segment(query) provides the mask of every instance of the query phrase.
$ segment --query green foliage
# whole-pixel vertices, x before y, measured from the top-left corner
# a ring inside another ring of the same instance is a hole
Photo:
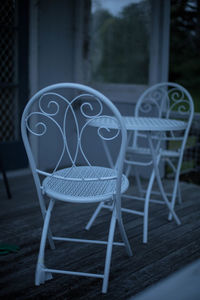
[[[196,0],[171,0],[171,30],[170,53],[170,68],[169,77],[170,81],[174,81],[180,83],[189,90],[192,95],[194,99],[195,105],[195,111],[200,112],[200,1]]]
[[[195,161],[194,157],[191,157],[189,160],[185,161],[183,160],[181,168],[181,172],[192,169],[195,167],[197,162]],[[189,136],[186,145],[186,149],[191,147],[195,147],[195,146],[197,142],[197,137],[195,136]],[[176,141],[170,141],[168,144],[168,149],[172,150],[176,150],[180,148],[180,143],[182,142]],[[174,172],[173,171],[171,168],[167,163],[166,166],[166,174],[170,174]]]
[[[144,19],[148,21],[148,17],[144,18],[144,10],[143,2],[139,4],[132,4],[125,7],[119,16],[111,15],[107,10],[99,10],[95,12],[92,18],[92,27],[93,29],[91,33],[92,38],[91,51],[92,78],[96,81],[111,83],[147,83],[148,79],[149,52],[148,45],[149,36],[148,31],[149,26],[145,23]]]

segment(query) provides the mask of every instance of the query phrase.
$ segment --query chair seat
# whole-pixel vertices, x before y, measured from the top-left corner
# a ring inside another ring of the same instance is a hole
[[[112,169],[103,167],[91,166],[81,166],[75,167],[62,169],[56,172],[51,176],[45,178],[42,185],[44,193],[51,197],[62,201],[83,203],[104,201],[110,199],[115,192],[116,186],[116,171]],[[122,179],[121,192],[123,193],[128,189],[129,183],[127,177],[123,174]]]

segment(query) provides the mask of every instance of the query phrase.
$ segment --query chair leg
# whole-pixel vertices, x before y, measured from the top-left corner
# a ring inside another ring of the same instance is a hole
[[[153,185],[155,178],[155,172],[153,168],[151,175],[148,186],[146,192],[144,208],[144,214],[143,231],[143,243],[147,243],[148,239],[148,220],[149,204],[150,198]]]
[[[177,195],[179,187],[179,177],[180,176],[176,175],[174,183],[174,186],[172,194],[171,204],[172,210],[174,210],[176,198],[177,198]],[[173,220],[172,219],[172,214],[170,211],[168,218],[169,221]]]
[[[87,230],[89,230],[91,227],[96,218],[100,212],[100,210],[101,210],[104,203],[102,202],[100,202],[93,214],[87,224],[85,228]]]
[[[107,246],[106,257],[104,271],[104,276],[102,288],[102,293],[106,293],[108,288],[108,284],[110,268],[112,252],[113,242],[115,230],[116,222],[116,213],[115,208],[112,213],[112,214],[109,231],[108,242]]]
[[[126,248],[127,254],[130,256],[134,255],[132,253],[132,252],[127,236],[124,227],[122,217],[121,199],[121,196],[117,196],[120,198],[116,199],[115,200],[113,209],[113,213],[115,213],[117,218],[118,223],[121,236]]]
[[[48,233],[49,225],[51,214],[55,201],[51,199],[45,216],[44,222],[41,239],[40,246],[40,248],[38,258],[36,269],[35,278],[35,285],[39,285],[47,280],[52,279],[52,274],[44,271],[45,266],[44,265],[44,257],[46,242]]]
[[[129,243],[124,227],[122,219],[120,219],[122,218],[118,219],[119,231],[120,229],[121,236],[126,248],[127,254],[131,257],[133,255],[132,250]]]
[[[140,176],[139,176],[137,171],[133,172],[135,173],[135,177],[137,186],[139,193],[139,194],[141,198],[144,194],[143,189],[142,191],[142,186],[140,178]]]
[[[51,249],[54,250],[55,249],[55,245],[53,240],[52,235],[50,228],[48,230],[48,238],[49,244]]]
[[[47,211],[44,199],[42,194],[40,190],[39,189],[38,195],[41,211],[43,219],[44,220],[45,220],[46,212]],[[48,238],[49,244],[51,249],[53,250],[55,249],[55,245],[52,237],[51,229],[49,227],[48,229]],[[38,182],[38,185],[36,184],[37,187],[39,184]]]
[[[178,191],[177,189],[178,197],[178,203],[181,204],[182,204],[182,198],[181,194],[180,181],[178,184]]]

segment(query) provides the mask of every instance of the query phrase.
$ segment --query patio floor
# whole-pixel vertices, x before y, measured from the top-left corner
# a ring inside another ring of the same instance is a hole
[[[34,276],[42,224],[42,219],[32,177],[28,175],[9,179],[13,199],[7,199],[2,180],[0,182],[0,244],[13,244],[20,247],[19,251],[0,256],[0,299],[7,299],[117,299],[127,299],[133,296],[162,279],[193,262],[200,257],[200,186],[185,182],[181,183],[183,203],[176,206],[176,211],[183,225],[177,226],[174,221],[168,222],[167,217],[168,213],[166,207],[162,205],[151,204],[150,208],[149,231],[149,241],[147,245],[142,244],[142,217],[128,214],[123,214],[125,227],[134,254],[132,258],[127,257],[124,248],[115,246],[113,252],[108,292],[105,296],[101,294],[102,280],[92,278],[62,275],[55,275],[53,279],[38,287],[34,286]],[[83,229],[94,209],[95,205],[57,204],[53,218],[55,222],[52,228],[53,233],[67,236],[106,239],[110,212],[103,210],[88,233]],[[104,246],[93,246],[86,244],[69,244],[57,242],[57,249],[52,251],[47,247],[47,265],[52,267],[56,264],[62,268],[91,272],[103,272],[105,250]],[[129,207],[135,208],[142,207],[142,202],[129,202]],[[170,185],[171,181],[166,181],[165,186]],[[116,231],[116,240],[120,237]]]

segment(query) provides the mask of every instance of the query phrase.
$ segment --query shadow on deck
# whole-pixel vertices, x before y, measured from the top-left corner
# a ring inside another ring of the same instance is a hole
[[[54,279],[38,287],[34,286],[34,276],[42,225],[42,219],[33,181],[31,176],[10,178],[10,183],[13,199],[7,199],[3,184],[1,184],[0,195],[0,244],[15,244],[20,247],[19,251],[0,256],[0,299],[117,299],[127,299],[192,262],[199,258],[200,246],[200,186],[185,182],[181,182],[183,203],[176,206],[176,211],[183,225],[177,226],[174,221],[168,222],[167,218],[168,212],[165,206],[152,204],[150,208],[149,231],[149,241],[147,245],[142,244],[142,217],[128,214],[124,214],[124,222],[127,234],[134,253],[133,257],[129,258],[122,247],[115,246],[113,252],[108,293],[104,295],[101,294],[102,280],[92,278],[62,275],[54,275]],[[94,205],[58,204],[53,217],[55,222],[52,228],[53,233],[67,236],[106,239],[110,212],[103,210],[90,231],[86,232],[84,228],[94,209]],[[47,248],[47,264],[53,267],[56,263],[62,268],[91,272],[103,272],[105,247],[85,244],[69,244],[57,242],[57,249],[53,251]],[[129,202],[129,207],[138,208],[143,203]],[[120,237],[116,231],[116,240]]]

